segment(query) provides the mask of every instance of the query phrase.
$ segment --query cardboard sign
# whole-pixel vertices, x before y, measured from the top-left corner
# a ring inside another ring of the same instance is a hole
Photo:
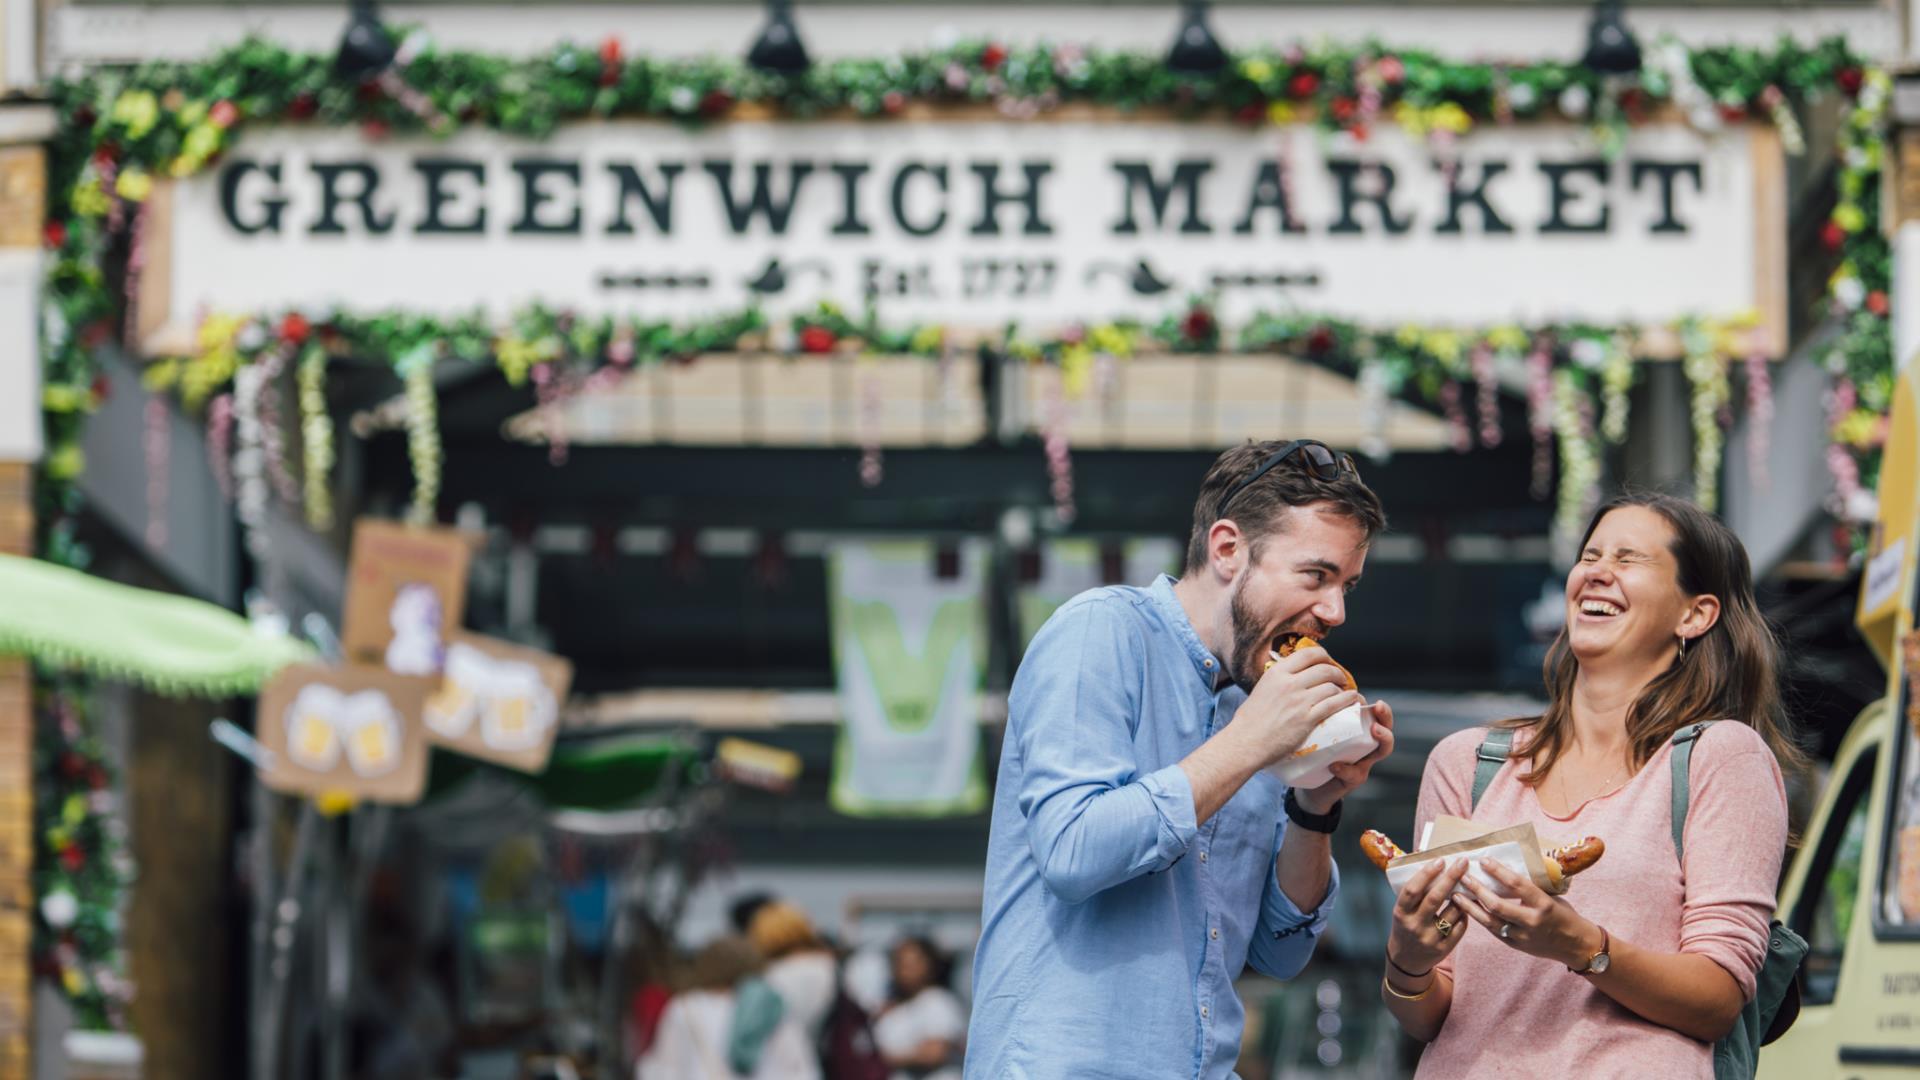
[[[550,756],[572,675],[572,665],[562,657],[479,635],[457,631],[449,636],[441,682],[426,702],[422,716],[430,741],[472,756],[533,774],[543,771]]]
[[[284,667],[261,692],[257,737],[272,757],[260,778],[272,790],[307,795],[341,793],[369,801],[398,804],[416,803],[425,789],[428,752],[417,721],[434,684],[431,678],[399,675],[374,665],[327,666],[306,664]]]
[[[448,636],[461,625],[472,550],[469,540],[455,529],[417,528],[374,518],[356,521],[351,548],[342,645],[347,662],[383,666],[403,675],[434,675],[442,669]]]

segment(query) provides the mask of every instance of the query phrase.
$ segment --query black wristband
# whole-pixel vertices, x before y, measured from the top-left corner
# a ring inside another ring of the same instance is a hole
[[[1394,970],[1411,979],[1418,979],[1433,973],[1432,967],[1425,972],[1416,973],[1408,970],[1394,961],[1389,951],[1386,955],[1386,960]]]
[[[1324,814],[1312,814],[1304,810],[1297,802],[1293,790],[1289,787],[1283,799],[1283,807],[1288,818],[1295,824],[1310,831],[1326,834],[1333,834],[1340,823],[1344,800],[1338,801]]]

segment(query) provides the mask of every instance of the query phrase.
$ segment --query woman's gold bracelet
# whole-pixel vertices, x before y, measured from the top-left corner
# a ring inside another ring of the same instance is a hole
[[[1390,996],[1405,1001],[1420,1001],[1429,995],[1437,982],[1437,977],[1424,989],[1415,994],[1407,994],[1394,987],[1388,977],[1383,974],[1382,981],[1383,987]]]

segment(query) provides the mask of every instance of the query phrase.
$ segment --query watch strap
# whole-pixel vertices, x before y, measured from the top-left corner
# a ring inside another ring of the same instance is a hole
[[[1302,828],[1318,833],[1331,834],[1335,832],[1341,820],[1344,800],[1337,801],[1325,814],[1313,814],[1304,810],[1296,800],[1293,790],[1289,787],[1283,799],[1283,807],[1289,820]]]

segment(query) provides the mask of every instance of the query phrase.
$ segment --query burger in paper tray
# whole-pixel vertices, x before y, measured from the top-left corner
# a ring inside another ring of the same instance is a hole
[[[1332,778],[1331,765],[1355,763],[1373,752],[1378,744],[1372,734],[1372,718],[1363,702],[1344,709],[1317,725],[1300,747],[1289,756],[1268,767],[1268,772],[1291,787],[1309,789],[1326,784]],[[1307,634],[1290,634],[1277,641],[1266,668],[1302,649],[1325,649],[1317,640]],[[1325,662],[1331,663],[1345,675],[1344,689],[1358,690],[1351,673],[1328,656]]]
[[[1539,840],[1531,822],[1501,828],[1452,816],[1441,816],[1429,824],[1418,851],[1408,855],[1383,833],[1368,829],[1359,840],[1363,850],[1374,864],[1384,870],[1396,894],[1423,867],[1436,860],[1466,857],[1473,864],[1454,891],[1466,896],[1465,880],[1470,878],[1491,891],[1507,897],[1511,891],[1484,869],[1485,861],[1498,862],[1527,877],[1551,896],[1567,892],[1572,876],[1594,865],[1605,852],[1605,843],[1592,835],[1567,844],[1549,845]]]

